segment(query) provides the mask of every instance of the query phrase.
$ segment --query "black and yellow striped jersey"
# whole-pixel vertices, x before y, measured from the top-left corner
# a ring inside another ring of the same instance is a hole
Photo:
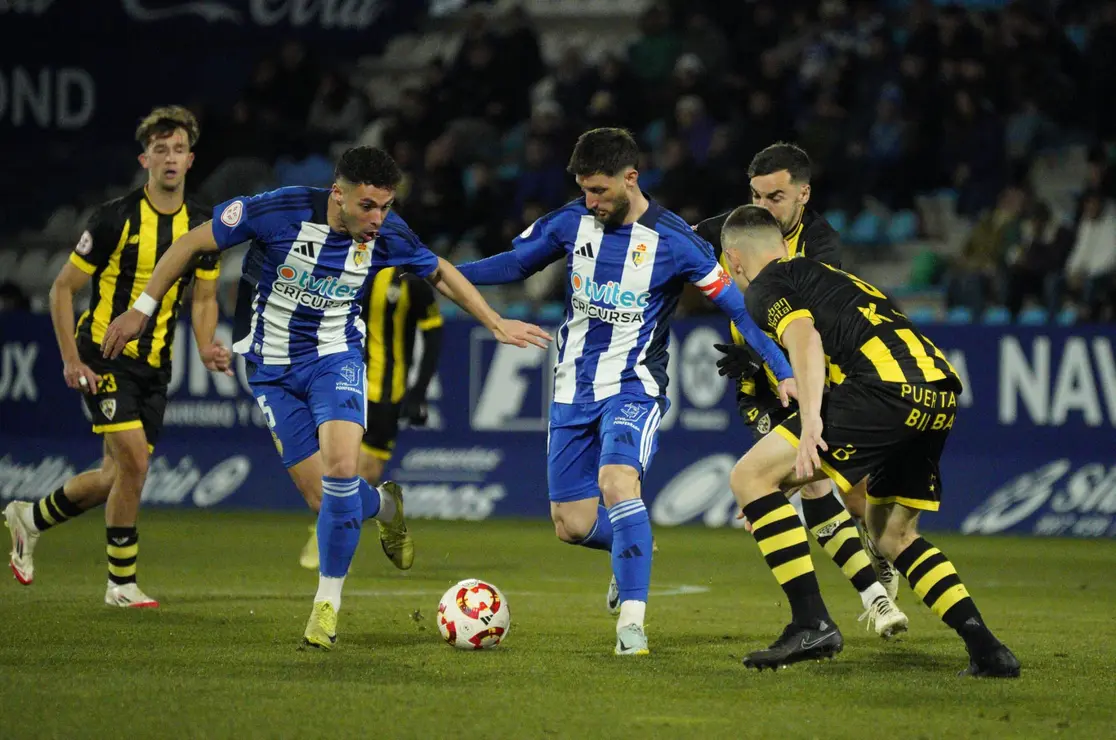
[[[841,267],[840,239],[838,233],[821,214],[808,208],[804,210],[797,226],[784,236],[787,245],[788,257],[801,256],[827,264],[837,268]],[[777,379],[769,367],[764,364],[762,376],[740,380],[738,394],[753,397],[756,408],[774,404],[778,401]],[[721,230],[731,211],[727,211],[719,215],[703,221],[696,226],[695,231],[713,245],[715,253],[723,269],[731,273],[731,269],[722,251]],[[747,346],[745,340],[734,324],[730,323],[730,333],[735,345]]]
[[[748,311],[760,328],[770,333],[781,343],[784,330],[795,319],[805,317],[813,318],[829,363],[829,381],[836,384],[850,380],[871,380],[889,383],[935,383],[959,393],[962,389],[960,378],[943,353],[918,331],[883,292],[853,275],[816,261],[800,258],[784,258],[770,263],[750,282],[745,295]]]
[[[416,330],[426,331],[443,326],[443,320],[436,301],[433,288],[424,279],[392,267],[379,270],[365,296],[363,315],[366,326],[367,400],[372,403],[399,403],[407,389],[407,381],[413,359]]]
[[[88,341],[99,347],[110,321],[128,309],[144,290],[156,263],[176,239],[194,227],[210,219],[210,210],[188,198],[176,212],[170,214],[160,213],[146,196],[146,187],[142,187],[120,198],[104,203],[96,209],[69,259],[72,264],[92,277],[92,294],[90,308],[79,318],[76,335],[79,341]],[[140,360],[156,368],[169,368],[175,326],[183,295],[192,278],[216,280],[219,273],[219,252],[201,254],[191,269],[172,285],[162,300],[159,309],[140,336],[125,345],[124,355]]]

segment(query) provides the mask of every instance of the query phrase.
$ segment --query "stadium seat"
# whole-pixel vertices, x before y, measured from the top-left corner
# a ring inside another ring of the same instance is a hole
[[[540,306],[537,312],[537,320],[541,323],[557,323],[562,321],[565,315],[565,308],[563,304],[556,302],[548,302]]]
[[[528,304],[520,302],[512,302],[507,305],[501,313],[506,318],[520,320],[527,320],[531,314],[531,309]]]
[[[1059,326],[1070,326],[1076,323],[1077,319],[1077,311],[1074,307],[1068,307],[1063,308],[1056,318],[1056,321]]]
[[[838,209],[833,209],[825,212],[824,217],[829,224],[838,232],[842,239],[846,238],[846,234],[848,226],[848,218],[845,211]]]
[[[1000,306],[994,306],[985,310],[981,320],[982,324],[999,326],[1011,323],[1011,315],[1007,308]]]
[[[945,318],[946,322],[952,324],[970,324],[973,320],[972,312],[969,308],[961,306],[957,306],[948,311]]]
[[[1049,320],[1049,313],[1045,308],[1039,307],[1030,307],[1022,310],[1018,317],[1018,323],[1022,325],[1032,326],[1043,325],[1047,324]]]
[[[851,223],[847,236],[848,243],[862,245],[876,245],[880,243],[883,232],[883,223],[879,216],[871,210],[864,210]]]
[[[929,306],[918,306],[907,311],[908,318],[916,325],[932,324],[937,322],[938,318],[936,310]]]
[[[902,210],[894,213],[888,223],[886,230],[886,241],[890,244],[901,244],[913,241],[918,237],[918,218],[913,210]]]

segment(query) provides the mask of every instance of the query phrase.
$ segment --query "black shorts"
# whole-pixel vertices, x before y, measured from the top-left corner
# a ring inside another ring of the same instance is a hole
[[[745,417],[745,422],[752,431],[754,438],[757,442],[765,436],[773,429],[779,426],[792,414],[796,413],[797,407],[793,402],[789,408],[785,408],[778,404],[769,407],[755,406],[749,409]]]
[[[103,358],[101,349],[88,342],[79,342],[79,358],[101,378],[96,394],[83,393],[82,397],[92,418],[93,432],[99,434],[143,428],[149,448],[153,448],[161,433],[167,402],[167,389],[170,375],[167,369],[154,367],[135,359],[124,356],[109,360]]]
[[[393,453],[399,425],[400,404],[368,402],[366,428],[363,438],[362,448],[371,455],[385,461],[390,459]]]
[[[944,385],[887,383],[866,381],[845,381],[826,394],[822,402],[823,438],[830,449],[819,452],[824,472],[845,492],[868,475],[868,502],[879,505],[897,503],[916,509],[935,511],[939,508],[941,491],[940,458],[957,412],[957,394]],[[801,431],[801,416],[796,412],[774,430],[797,448]]]

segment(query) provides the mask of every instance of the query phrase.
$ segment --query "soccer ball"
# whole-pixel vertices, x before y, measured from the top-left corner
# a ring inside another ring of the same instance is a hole
[[[452,586],[442,597],[438,607],[437,624],[444,641],[456,648],[470,650],[493,648],[505,638],[510,628],[510,615],[507,602],[501,592],[494,585],[475,579],[466,579]]]

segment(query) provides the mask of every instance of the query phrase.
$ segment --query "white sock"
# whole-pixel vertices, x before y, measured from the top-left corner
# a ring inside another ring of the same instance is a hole
[[[878,582],[873,582],[871,586],[860,592],[863,606],[865,610],[869,609],[874,601],[880,597],[886,597],[887,595],[883,586]]]
[[[341,603],[341,593],[345,577],[331,577],[320,575],[318,591],[314,599],[315,603],[327,601],[331,604],[336,612],[339,612]]]
[[[617,624],[617,631],[628,625],[634,624],[642,627],[644,622],[646,607],[646,602],[634,600],[624,600],[620,606],[620,613]]]
[[[374,517],[376,520],[388,523],[393,519],[396,513],[396,507],[394,498],[386,494],[381,488],[376,488],[380,498],[380,508],[378,512]]]

